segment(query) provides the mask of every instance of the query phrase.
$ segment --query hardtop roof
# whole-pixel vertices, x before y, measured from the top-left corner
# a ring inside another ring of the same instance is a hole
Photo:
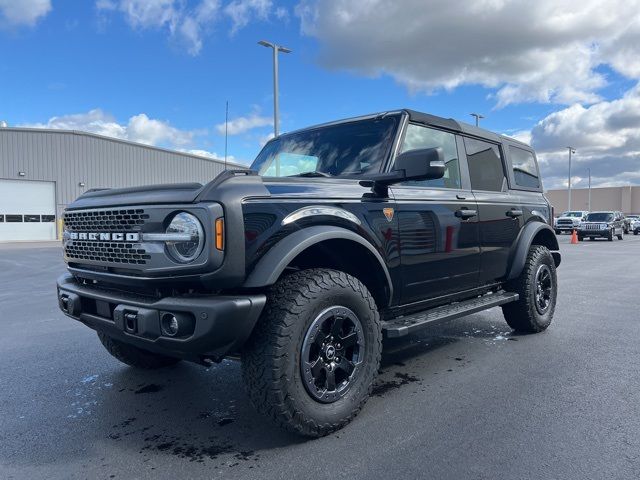
[[[377,118],[404,113],[408,115],[410,120],[415,122],[477,137],[500,143],[506,141],[523,147],[527,149],[532,149],[529,145],[514,138],[504,135],[495,133],[485,129],[450,118],[446,118],[410,109],[400,109],[347,118],[315,125],[289,132],[280,135],[284,137],[298,132],[356,121]]]

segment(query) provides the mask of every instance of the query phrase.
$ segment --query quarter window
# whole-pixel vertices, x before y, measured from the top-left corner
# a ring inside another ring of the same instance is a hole
[[[516,147],[510,146],[509,149],[513,170],[515,183],[520,186],[530,188],[540,188],[540,182],[537,171],[535,159],[532,152]]]
[[[418,149],[435,148],[439,147],[443,150],[445,165],[445,172],[443,178],[429,180],[404,182],[403,185],[416,185],[428,187],[434,187],[460,189],[461,185],[458,154],[455,135],[447,132],[409,123],[400,152]]]
[[[468,161],[471,184],[473,190],[496,191],[504,191],[506,188],[506,180],[500,150],[497,145],[487,142],[469,138],[464,138],[464,142]]]

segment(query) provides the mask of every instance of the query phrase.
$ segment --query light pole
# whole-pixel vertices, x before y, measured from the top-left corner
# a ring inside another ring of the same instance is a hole
[[[262,40],[257,44],[267,47],[272,48],[273,52],[273,64],[274,110],[274,134],[276,138],[279,134],[279,112],[278,89],[278,52],[289,53],[293,52],[288,48],[266,41]]]
[[[479,125],[479,120],[486,118],[482,115],[477,113],[470,113],[471,116],[475,117],[475,124],[477,128]]]
[[[588,211],[591,212],[591,170],[592,169],[588,168]]]
[[[572,154],[576,153],[575,149],[573,147],[569,146],[565,148],[569,149],[569,161],[568,182],[568,211],[571,211],[571,166]]]

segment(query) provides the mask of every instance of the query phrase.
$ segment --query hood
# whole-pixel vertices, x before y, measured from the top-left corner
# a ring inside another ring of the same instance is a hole
[[[68,210],[129,205],[159,204],[182,203],[193,203],[204,187],[199,183],[180,183],[178,184],[165,184],[126,188],[102,189],[95,189],[87,191],[68,206]]]

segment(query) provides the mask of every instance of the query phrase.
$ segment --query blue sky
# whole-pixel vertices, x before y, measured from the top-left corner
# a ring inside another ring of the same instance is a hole
[[[483,127],[531,141],[539,151],[549,186],[561,186],[566,170],[563,146],[570,142],[578,148],[576,182],[581,183],[586,168],[592,167],[599,185],[639,183],[640,119],[640,64],[640,6],[637,1],[620,2],[620,13],[603,22],[598,1],[547,2],[539,7],[520,0],[498,2],[479,0],[483,11],[458,13],[444,0],[408,0],[399,3],[382,0],[307,0],[288,2],[265,0],[20,0],[0,0],[0,118],[13,126],[19,125],[82,129],[147,143],[219,156],[224,152],[224,138],[220,131],[227,99],[233,134],[229,138],[229,154],[239,161],[251,161],[272,130],[272,79],[270,51],[256,44],[262,38],[290,47],[294,53],[280,56],[281,128],[282,132],[329,120],[372,112],[407,107],[470,122],[469,112],[484,113]],[[620,110],[632,114],[620,130]],[[527,23],[517,26],[520,17],[527,17]],[[577,10],[580,18],[568,18]]]

